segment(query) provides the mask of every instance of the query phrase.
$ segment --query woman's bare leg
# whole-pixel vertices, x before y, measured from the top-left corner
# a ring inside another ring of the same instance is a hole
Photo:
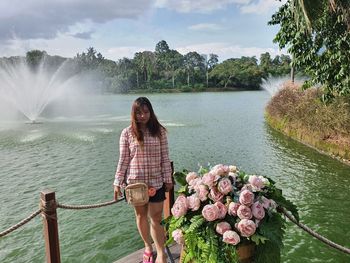
[[[148,219],[148,206],[147,204],[143,206],[138,206],[134,207],[136,219],[137,226],[139,231],[139,233],[144,242],[145,246],[145,252],[152,252],[152,243],[150,237],[150,229]]]
[[[165,235],[164,228],[161,224],[163,208],[163,202],[158,202],[154,203],[149,203],[148,207],[148,211],[151,223],[151,234],[156,247],[157,253],[156,263],[166,263],[166,255],[164,250],[165,246],[164,247],[165,241]]]

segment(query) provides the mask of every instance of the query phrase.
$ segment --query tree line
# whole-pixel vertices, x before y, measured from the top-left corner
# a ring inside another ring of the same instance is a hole
[[[133,58],[123,58],[115,61],[104,58],[102,54],[98,52],[92,47],[88,48],[86,52],[78,53],[74,58],[70,59],[75,66],[76,72],[89,72],[98,73],[100,86],[103,92],[112,93],[121,93],[149,91],[167,92],[176,91],[201,91],[208,90],[259,89],[263,78],[270,76],[280,76],[289,74],[290,70],[291,58],[287,55],[275,56],[274,58],[267,52],[260,55],[260,61],[254,56],[250,57],[232,58],[219,62],[218,55],[214,54],[203,55],[193,51],[183,55],[174,49],[170,49],[166,41],[162,40],[156,44],[154,51],[145,51],[135,53]],[[34,68],[40,62],[43,57],[52,60],[52,64],[57,64],[65,59],[58,56],[49,56],[45,51],[33,50],[26,53],[26,62]]]

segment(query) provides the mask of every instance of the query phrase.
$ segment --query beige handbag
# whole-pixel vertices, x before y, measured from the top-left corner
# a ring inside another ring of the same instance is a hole
[[[134,206],[141,206],[147,204],[149,200],[148,187],[145,183],[136,183],[128,185],[125,189],[125,196],[128,203]]]

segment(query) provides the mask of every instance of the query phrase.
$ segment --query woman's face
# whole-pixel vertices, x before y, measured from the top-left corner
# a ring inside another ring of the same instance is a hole
[[[139,109],[141,110],[136,111],[136,121],[139,123],[144,125],[147,124],[150,118],[150,112],[147,106],[145,105],[144,105]]]

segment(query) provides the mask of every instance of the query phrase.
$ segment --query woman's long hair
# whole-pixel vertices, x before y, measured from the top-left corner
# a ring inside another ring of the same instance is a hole
[[[147,107],[150,113],[150,118],[146,125],[151,135],[151,136],[156,137],[156,136],[160,138],[161,134],[161,129],[166,129],[159,122],[154,112],[151,102],[145,97],[138,97],[134,102],[132,106],[131,115],[131,127],[132,131],[138,142],[142,145],[143,145],[144,139],[144,135],[141,129],[140,125],[137,121],[136,116],[137,112],[143,111],[142,110],[142,109],[145,105]]]

